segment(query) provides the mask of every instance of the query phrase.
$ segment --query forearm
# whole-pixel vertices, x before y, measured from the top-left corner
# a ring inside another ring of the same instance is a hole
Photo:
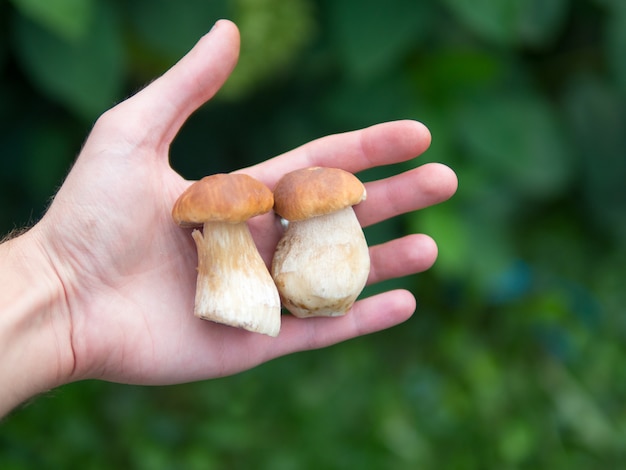
[[[24,401],[34,396],[61,384],[70,376],[73,365],[73,359],[71,351],[70,324],[65,305],[63,287],[47,259],[36,233],[30,232],[0,244],[0,417]]]

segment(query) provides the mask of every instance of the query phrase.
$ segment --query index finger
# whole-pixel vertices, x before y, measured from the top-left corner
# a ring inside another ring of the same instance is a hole
[[[280,177],[287,172],[300,168],[315,166],[337,167],[355,173],[369,168],[407,161],[423,153],[430,146],[431,134],[421,122],[409,120],[403,120],[383,123],[359,130],[322,137],[260,164],[241,170],[261,180],[272,189]]]

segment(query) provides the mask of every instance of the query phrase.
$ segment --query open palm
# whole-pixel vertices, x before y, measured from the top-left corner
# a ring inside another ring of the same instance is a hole
[[[133,97],[110,110],[98,120],[77,161],[37,229],[47,241],[45,248],[63,286],[70,334],[72,380],[95,378],[131,383],[162,384],[197,380],[234,373],[275,357],[303,349],[316,348],[394,325],[408,318],[416,307],[411,293],[399,289],[358,301],[348,315],[340,318],[299,319],[285,315],[279,337],[273,338],[197,319],[192,315],[196,273],[196,249],[188,231],[175,226],[169,212],[178,195],[190,184],[170,168],[168,160],[169,145],[189,115],[215,94],[236,64],[240,39],[235,25],[222,20],[196,47],[167,73]],[[273,187],[280,175],[297,168],[316,165],[340,167],[352,172],[411,159],[423,152],[430,143],[429,133],[420,123],[400,120],[344,134],[325,137],[243,171]],[[454,173],[443,165],[429,164],[388,179],[367,183],[368,200],[354,208],[363,226],[446,200],[457,189]],[[369,283],[418,272],[431,266],[438,252],[435,243],[426,235],[411,235],[370,249],[372,264]],[[252,234],[266,263],[270,261],[281,230],[274,216],[268,213],[251,221]]]

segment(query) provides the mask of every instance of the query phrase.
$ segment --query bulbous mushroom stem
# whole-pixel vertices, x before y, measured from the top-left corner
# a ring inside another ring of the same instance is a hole
[[[197,317],[271,336],[277,336],[280,329],[281,318],[279,294],[266,266],[256,248],[246,223],[204,222],[203,234],[198,230],[193,230],[192,235],[198,249],[198,272],[194,313]]]
[[[293,315],[301,318],[319,316],[342,316],[349,310],[365,286],[370,268],[369,249],[361,227],[351,206],[335,212],[299,221],[291,221],[277,247],[272,264],[272,276],[285,306]]]

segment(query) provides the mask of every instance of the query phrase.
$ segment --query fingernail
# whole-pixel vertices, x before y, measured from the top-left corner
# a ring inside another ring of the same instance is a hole
[[[221,19],[216,21],[210,30],[208,34],[212,33],[213,32],[217,29],[218,26],[221,21]]]

